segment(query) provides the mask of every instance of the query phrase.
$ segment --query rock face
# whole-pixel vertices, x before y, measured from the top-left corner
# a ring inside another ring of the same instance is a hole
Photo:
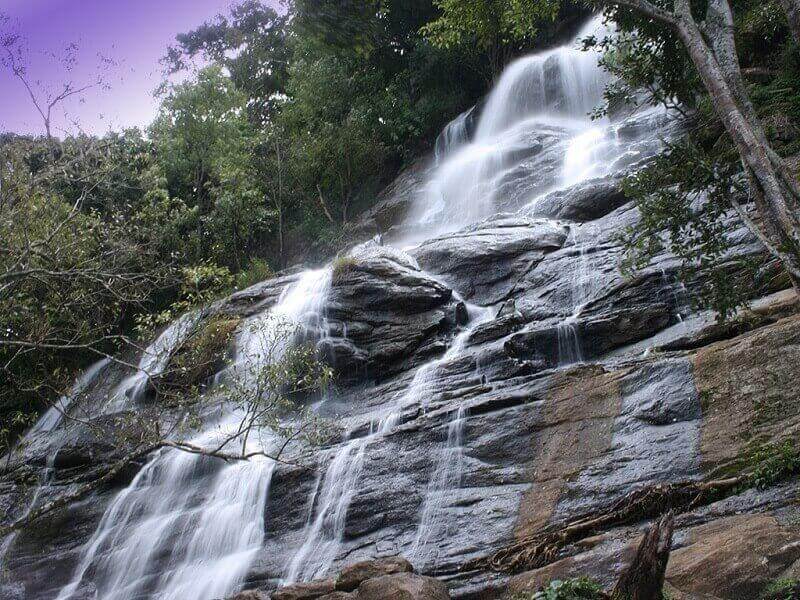
[[[446,600],[450,598],[446,586],[438,580],[418,575],[407,573],[403,574],[387,575],[366,581],[358,588],[357,599],[362,600]]]
[[[378,577],[399,573],[413,573],[413,566],[408,561],[401,557],[395,557],[379,560],[372,560],[364,561],[347,566],[340,572],[335,581],[335,588],[341,591],[350,592],[356,590],[364,581]]]
[[[754,313],[729,326],[715,326],[712,315],[691,308],[696,282],[683,288],[676,278],[677,259],[665,252],[633,278],[622,275],[620,232],[638,223],[638,210],[619,193],[619,176],[654,153],[660,116],[650,114],[618,125],[619,139],[635,139],[609,174],[569,187],[556,185],[570,131],[552,125],[526,136],[501,177],[495,215],[452,234],[436,236],[405,252],[373,242],[335,260],[303,341],[312,341],[337,375],[325,398],[295,399],[331,427],[320,447],[289,446],[287,460],[273,466],[259,515],[242,526],[257,527],[264,539],[234,557],[225,554],[203,565],[247,566],[225,594],[248,588],[238,600],[322,598],[329,600],[503,598],[539,588],[550,580],[589,574],[609,586],[629,561],[652,514],[607,524],[554,550],[539,563],[505,571],[500,563],[477,562],[593,515],[605,514],[635,492],[739,476],[760,466],[773,475],[800,435],[800,394],[796,382],[800,353],[800,319],[793,294],[759,298]],[[800,483],[788,469],[759,488],[748,484],[682,508],[676,516],[674,543],[666,578],[674,599],[755,600],[775,579],[800,577]],[[136,439],[135,418],[162,418],[166,427],[185,422],[179,408],[158,411],[152,398],[130,399],[109,409],[108,399],[133,373],[119,364],[105,368],[71,409],[88,422],[33,436],[0,469],[0,523],[22,516],[29,506],[65,496],[120,458],[119,438]],[[51,600],[73,580],[109,507],[154,458],[142,457],[113,480],[22,530],[7,543],[0,570],[0,599]],[[201,311],[201,324],[213,318],[240,323],[228,354],[240,351],[244,332],[300,282],[303,275],[294,271],[235,294]],[[235,488],[220,499],[212,491],[219,475],[231,467],[209,459],[198,462],[181,484],[190,489],[185,508],[162,515],[130,515],[136,525],[178,523],[172,531],[196,532],[196,509],[214,502],[233,511]],[[396,224],[425,180],[422,162],[399,179],[369,216],[384,232]],[[148,586],[191,562],[182,533],[168,534],[138,565]],[[95,598],[110,551],[88,565],[70,597],[75,600]],[[726,232],[732,243],[731,258],[756,258],[764,252],[742,226],[732,219]],[[200,405],[201,418],[214,422],[216,404]],[[144,493],[159,494],[162,473],[156,473]],[[275,591],[284,581],[307,581]],[[157,597],[150,587],[140,598]],[[125,540],[129,531],[112,531]]]

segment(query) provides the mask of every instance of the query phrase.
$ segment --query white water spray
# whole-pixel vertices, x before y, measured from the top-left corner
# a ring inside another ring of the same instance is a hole
[[[540,131],[553,128],[577,139],[568,153],[568,183],[594,174],[596,169],[589,163],[604,136],[590,118],[589,112],[602,102],[604,88],[608,80],[607,74],[597,66],[597,54],[580,50],[579,40],[588,35],[604,36],[608,31],[598,16],[590,22],[571,44],[518,59],[508,67],[489,96],[481,114],[473,140],[468,145],[460,141],[465,137],[464,115],[451,122],[444,131],[441,146],[450,152],[437,152],[437,159],[444,158],[410,213],[408,224],[425,229],[429,235],[438,235],[459,229],[492,214],[505,175],[519,164],[519,154],[529,149],[531,136]]]

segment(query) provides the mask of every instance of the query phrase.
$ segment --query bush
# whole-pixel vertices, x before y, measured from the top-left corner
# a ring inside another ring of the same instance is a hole
[[[175,353],[163,377],[162,381],[171,392],[184,392],[208,379],[219,369],[223,366],[226,352],[240,322],[240,318],[222,315],[212,317],[180,346]]]
[[[270,279],[275,275],[268,263],[264,260],[259,258],[255,258],[250,261],[247,269],[237,274],[235,278],[235,282],[237,290],[242,290],[261,282]]]
[[[777,579],[768,586],[761,595],[761,600],[796,600],[800,599],[800,580],[792,578]]]
[[[764,489],[800,472],[800,448],[791,439],[787,439],[783,443],[763,445],[755,450],[752,455],[752,464],[756,465],[750,477],[750,484],[760,489]]]
[[[520,596],[518,600],[600,600],[607,597],[604,593],[602,587],[592,580],[586,577],[563,580],[553,580],[544,588],[528,596]]]
[[[332,281],[336,282],[340,280],[355,268],[358,264],[355,258],[343,255],[337,257],[334,261],[332,267]]]

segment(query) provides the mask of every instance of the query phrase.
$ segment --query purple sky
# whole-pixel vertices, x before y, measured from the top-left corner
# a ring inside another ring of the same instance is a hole
[[[40,80],[44,86],[53,86],[66,79],[61,66],[46,56],[46,52],[59,52],[72,41],[79,44],[78,62],[70,77],[78,83],[90,81],[99,69],[98,53],[115,60],[118,65],[107,72],[106,79],[111,86],[110,90],[90,90],[81,101],[71,101],[54,118],[54,126],[75,131],[69,123],[77,119],[84,131],[98,134],[128,126],[146,126],[155,115],[157,104],[151,93],[160,81],[161,71],[159,61],[177,33],[187,31],[221,12],[226,12],[232,0],[0,0],[0,10],[12,18],[12,22],[28,41],[31,79]],[[21,83],[3,69],[0,73],[0,130],[22,133],[42,133],[42,124]]]

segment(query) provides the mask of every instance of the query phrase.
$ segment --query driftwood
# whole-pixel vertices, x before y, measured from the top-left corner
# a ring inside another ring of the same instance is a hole
[[[719,499],[731,492],[744,482],[743,476],[699,483],[695,481],[655,485],[632,492],[615,503],[608,509],[598,514],[587,515],[556,529],[546,530],[512,544],[487,557],[478,558],[464,564],[461,570],[490,570],[498,572],[513,573],[538,568],[554,562],[561,556],[561,551],[569,544],[612,527],[658,517],[668,511],[686,511]]]
[[[652,525],[645,534],[638,548],[634,559],[619,579],[611,596],[612,600],[661,600],[665,574],[669,557],[672,538],[674,521],[672,512],[668,512]]]

